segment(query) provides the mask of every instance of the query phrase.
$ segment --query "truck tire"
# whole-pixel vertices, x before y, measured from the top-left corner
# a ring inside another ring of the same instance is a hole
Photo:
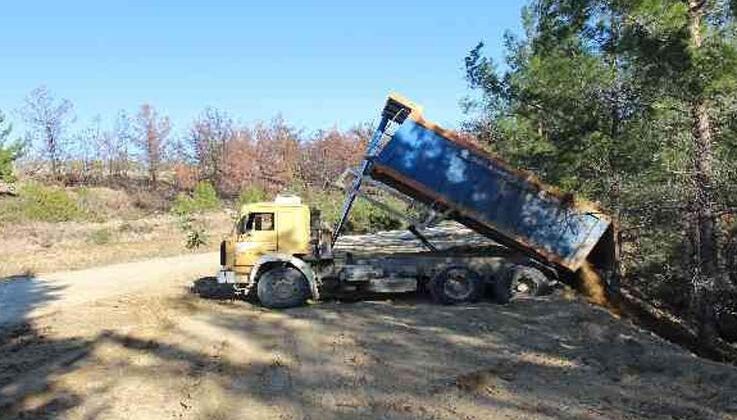
[[[494,282],[494,294],[495,300],[499,303],[505,304],[518,297],[527,296],[540,296],[550,293],[550,282],[547,276],[540,270],[534,267],[523,265],[515,265],[508,270],[502,278]]]
[[[429,290],[434,301],[443,304],[457,304],[477,301],[483,295],[484,283],[482,278],[476,273],[469,269],[461,267],[452,267],[444,270],[433,277],[429,283]]]
[[[269,269],[261,274],[258,279],[257,290],[257,295],[262,305],[269,308],[286,308],[300,306],[305,303],[309,294],[309,286],[307,281],[303,274],[294,267],[286,266],[279,266]]]

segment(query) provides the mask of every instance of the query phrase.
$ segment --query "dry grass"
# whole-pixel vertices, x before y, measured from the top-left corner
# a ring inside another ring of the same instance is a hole
[[[49,272],[83,268],[114,263],[132,261],[155,257],[176,255],[188,251],[183,247],[184,234],[179,230],[176,218],[167,214],[135,220],[111,220],[100,223],[71,222],[59,223],[36,222],[17,225],[7,225],[0,227],[0,255],[4,256],[0,262],[0,277],[14,276],[29,272]],[[201,251],[210,251],[216,249],[221,236],[230,229],[230,221],[227,215],[219,213],[213,213],[206,216],[209,238],[208,244]]]

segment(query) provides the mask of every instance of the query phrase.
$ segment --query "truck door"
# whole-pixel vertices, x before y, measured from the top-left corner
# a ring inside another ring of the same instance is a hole
[[[236,246],[236,259],[235,264],[242,266],[252,266],[258,258],[265,254],[275,252],[277,248],[277,236],[275,228],[275,220],[273,212],[254,212],[243,218],[239,227],[240,233],[239,240]]]

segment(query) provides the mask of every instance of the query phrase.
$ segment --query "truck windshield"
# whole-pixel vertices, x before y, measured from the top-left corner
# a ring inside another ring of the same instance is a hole
[[[274,229],[274,213],[251,213],[241,218],[240,229],[240,233],[244,233],[255,230],[256,231],[270,231]]]

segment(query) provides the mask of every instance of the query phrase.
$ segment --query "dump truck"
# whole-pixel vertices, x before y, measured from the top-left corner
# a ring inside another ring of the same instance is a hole
[[[265,306],[277,309],[301,305],[308,300],[329,296],[364,293],[428,292],[435,301],[446,304],[473,302],[489,294],[502,303],[523,294],[543,294],[557,282],[570,280],[575,272],[587,265],[608,279],[614,274],[616,252],[613,221],[597,205],[546,185],[529,173],[517,170],[455,134],[425,119],[420,106],[397,94],[390,94],[382,111],[380,121],[368,145],[364,159],[357,168],[347,171],[338,181],[347,194],[339,218],[332,229],[327,228],[318,211],[309,207],[298,196],[281,195],[273,201],[248,204],[241,208],[232,234],[221,243],[217,282],[240,294],[255,296]],[[369,252],[344,252],[335,248],[356,199],[364,199],[404,221],[410,231],[424,246],[424,251],[395,253]],[[492,240],[495,246],[440,249],[422,232],[444,220],[455,221]],[[396,202],[404,202],[404,208],[397,208]]]

